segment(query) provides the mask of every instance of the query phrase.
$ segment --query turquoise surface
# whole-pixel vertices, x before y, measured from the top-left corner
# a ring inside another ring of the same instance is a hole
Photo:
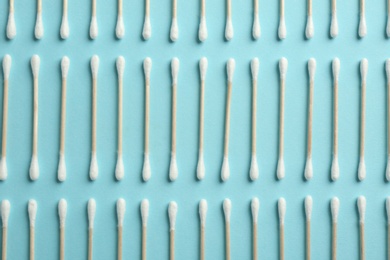
[[[83,259],[87,258],[87,200],[92,197],[97,201],[94,240],[94,259],[116,259],[116,200],[120,197],[126,198],[127,206],[124,228],[124,259],[140,259],[141,225],[139,205],[143,197],[150,200],[148,259],[167,259],[169,254],[167,206],[172,199],[178,202],[176,241],[176,259],[199,259],[199,233],[198,202],[202,197],[208,200],[206,259],[224,259],[224,218],[222,208],[222,200],[228,196],[232,201],[231,259],[251,259],[251,226],[250,199],[257,195],[260,200],[258,251],[261,259],[278,259],[278,237],[277,198],[284,196],[287,202],[285,249],[287,259],[302,259],[305,254],[303,198],[310,193],[314,201],[312,221],[312,256],[316,259],[330,259],[331,220],[329,202],[334,195],[340,197],[338,259],[358,259],[358,220],[356,200],[360,194],[367,197],[366,232],[366,259],[386,259],[386,217],[384,203],[390,187],[385,181],[386,151],[386,81],[384,65],[390,42],[385,36],[386,14],[386,1],[367,1],[366,8],[368,35],[363,39],[358,39],[359,1],[338,1],[339,35],[335,40],[329,37],[331,1],[313,1],[315,37],[305,41],[306,1],[286,1],[287,39],[281,42],[277,40],[278,16],[278,1],[260,1],[261,38],[257,41],[251,39],[253,1],[232,0],[235,36],[231,42],[224,41],[225,17],[225,0],[207,1],[207,17],[209,37],[205,43],[197,42],[200,2],[178,0],[179,39],[175,44],[169,41],[171,0],[151,1],[152,38],[145,42],[141,37],[144,14],[144,1],[124,1],[125,36],[121,41],[115,38],[117,1],[97,1],[99,36],[95,41],[89,40],[90,1],[69,1],[70,37],[63,42],[59,35],[63,2],[43,0],[44,38],[37,42],[33,37],[36,7],[35,1],[15,1],[17,36],[13,41],[6,40],[5,31],[8,13],[8,1],[0,2],[0,58],[9,53],[13,59],[9,91],[8,160],[9,178],[0,184],[0,199],[9,199],[11,203],[8,252],[9,259],[26,259],[28,255],[28,227],[27,200],[34,197],[38,203],[36,230],[36,259],[57,259],[59,249],[57,204],[60,197],[68,200],[68,212],[66,238],[66,259]],[[28,177],[32,145],[32,78],[29,59],[34,53],[41,56],[41,70],[39,82],[39,156],[41,175],[38,181],[32,183]],[[258,99],[258,158],[261,178],[255,182],[249,181],[251,126],[251,79],[249,63],[256,55],[260,60]],[[63,183],[57,183],[60,116],[60,93],[61,89],[60,60],[64,54],[72,60],[68,78],[66,140],[67,180]],[[124,150],[125,178],[120,183],[114,180],[117,143],[117,79],[115,60],[120,54],[126,58],[124,85]],[[220,170],[222,162],[226,85],[225,63],[232,56],[236,61],[231,111],[230,156],[231,177],[227,183],[220,183]],[[173,183],[169,182],[171,90],[170,61],[176,55],[181,61],[178,85],[177,135],[179,178]],[[331,59],[340,57],[341,65],[339,96],[339,157],[342,176],[336,183],[329,179],[332,156],[332,90]],[[206,85],[205,150],[206,178],[202,181],[196,181],[199,114],[199,82],[198,61],[203,55],[209,58],[209,67]],[[94,183],[88,179],[91,141],[91,88],[90,59],[93,54],[99,55],[98,110],[97,150],[100,174]],[[360,94],[359,62],[364,56],[369,60],[367,96],[366,152],[367,178],[362,182],[357,181],[359,138]],[[286,87],[285,148],[286,178],[280,182],[275,179],[278,153],[279,84],[278,61],[283,55],[289,59]],[[144,84],[142,62],[146,56],[152,57],[150,142],[152,177],[148,183],[142,183],[144,111]],[[307,61],[311,56],[317,59],[317,68],[314,103],[313,148],[314,178],[308,182],[303,179],[306,151],[308,88]]]

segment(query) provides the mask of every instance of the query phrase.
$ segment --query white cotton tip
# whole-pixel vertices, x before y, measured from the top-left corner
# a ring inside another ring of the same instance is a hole
[[[232,58],[230,58],[227,62],[227,74],[228,82],[232,83],[233,82],[233,78],[235,69],[235,60]]]
[[[338,218],[340,203],[339,199],[337,197],[333,197],[331,200],[331,209],[332,221],[333,223],[337,223],[338,219]]]
[[[208,61],[206,57],[202,57],[200,60],[199,64],[200,74],[201,81],[204,81],[206,79],[206,75],[208,66]]]
[[[366,81],[368,70],[368,60],[365,58],[361,60],[360,67],[361,77],[362,81]]]
[[[145,58],[143,63],[144,73],[146,79],[150,79],[151,72],[152,66],[152,62],[151,58],[147,57],[148,58]]]
[[[168,209],[168,213],[170,225],[170,230],[173,231],[175,230],[176,219],[178,208],[177,202],[173,201],[169,203]]]
[[[223,209],[225,218],[225,222],[230,223],[231,213],[232,204],[230,199],[226,198],[225,200],[224,198],[223,205]]]
[[[43,23],[42,19],[42,15],[43,14],[39,13],[37,15],[35,27],[35,38],[39,40],[40,39],[43,37],[44,33]]]
[[[306,217],[306,221],[311,221],[312,212],[313,204],[313,200],[311,196],[306,196],[305,201],[304,199],[305,213]]]
[[[314,58],[310,58],[308,62],[308,69],[310,81],[314,81],[316,69],[316,60]]]
[[[306,180],[311,180],[313,176],[313,168],[312,157],[310,156],[308,156],[306,160],[305,170],[304,172],[304,176]]]
[[[124,172],[125,174],[123,159],[122,155],[118,155],[116,166],[115,173],[116,180],[120,181],[121,180],[124,178]]]
[[[358,177],[359,181],[363,181],[365,179],[366,175],[366,167],[364,157],[361,157],[359,162],[358,171]]]
[[[38,157],[34,155],[33,155],[31,160],[29,172],[30,178],[33,181],[37,180],[39,177],[39,168]]]
[[[339,179],[340,173],[339,167],[338,156],[333,156],[332,164],[331,169],[331,177],[332,181],[335,181]]]
[[[92,181],[97,179],[98,175],[98,165],[96,153],[92,153],[90,165],[90,173],[89,171],[90,178]]]
[[[37,203],[34,199],[30,199],[28,203],[28,212],[30,224],[30,227],[35,227],[36,216],[37,212]]]
[[[149,154],[145,153],[144,158],[143,168],[142,175],[143,179],[145,182],[148,181],[151,177],[151,170]]]
[[[0,161],[0,181],[3,181],[7,179],[8,173],[6,159],[6,157],[2,157]]]
[[[234,32],[232,20],[229,16],[226,21],[225,36],[226,40],[229,41],[233,38],[234,34]]]
[[[119,56],[116,61],[116,65],[118,76],[118,77],[122,78],[124,74],[125,64],[125,58],[123,56]]]
[[[230,175],[230,169],[228,157],[224,157],[223,160],[221,172],[221,177],[222,181],[227,181],[229,179]]]
[[[366,204],[366,198],[363,196],[359,196],[358,199],[357,203],[358,207],[359,217],[359,223],[364,224],[365,220]]]
[[[178,25],[177,18],[172,18],[172,22],[170,32],[170,38],[172,42],[176,41],[179,37],[179,30]]]
[[[68,73],[70,64],[70,61],[68,57],[66,56],[64,56],[61,61],[61,68],[62,74],[62,78],[67,78]]]
[[[64,199],[60,199],[59,203],[58,204],[58,210],[60,226],[61,228],[65,227],[66,218],[67,212],[67,201]]]
[[[311,39],[314,35],[314,25],[313,18],[310,14],[307,18],[306,30],[305,31],[306,37],[307,39]]]
[[[60,30],[60,35],[62,39],[67,39],[69,36],[69,30],[70,32],[68,18],[65,14],[62,18],[62,20]]]
[[[387,37],[390,37],[390,16],[388,16],[386,29],[386,33]]]
[[[387,181],[390,181],[390,156],[388,156],[387,162],[386,173],[386,177]]]
[[[282,157],[280,157],[278,161],[277,170],[277,178],[280,180],[284,178],[285,176],[285,171],[284,158]]]
[[[203,152],[199,152],[197,167],[197,176],[198,180],[200,180],[204,179],[205,175],[205,169],[204,156]]]
[[[332,62],[332,66],[333,76],[334,80],[338,81],[339,77],[340,69],[340,62],[339,58],[335,57],[337,58],[334,58]]]
[[[126,202],[123,198],[119,198],[116,203],[117,213],[118,227],[122,227],[123,225],[124,219],[126,208]]]
[[[172,59],[171,64],[171,71],[173,84],[176,85],[177,83],[178,76],[180,64],[179,59],[175,57],[175,58]]]
[[[279,223],[280,225],[284,225],[286,210],[286,202],[284,198],[280,198],[278,201],[278,205],[279,219]]]
[[[118,39],[122,39],[124,37],[125,33],[125,27],[123,19],[123,17],[121,14],[119,17],[118,15],[116,27],[115,33],[116,31],[116,36]]]
[[[92,76],[95,80],[97,77],[99,66],[99,57],[97,55],[93,55],[91,59],[91,68]]]
[[[2,200],[1,205],[1,214],[2,224],[3,228],[8,226],[8,222],[10,213],[10,204],[9,200]]]
[[[6,54],[3,59],[2,65],[3,67],[3,75],[4,79],[8,80],[9,79],[10,71],[11,71],[12,59],[10,55]]]
[[[389,226],[390,224],[390,197],[387,197],[386,200],[385,204],[386,206],[387,218],[387,222]]]
[[[206,21],[206,17],[202,16],[200,20],[199,30],[198,33],[198,37],[201,42],[203,42],[207,39],[208,35],[208,33]]]
[[[169,173],[169,177],[170,181],[175,181],[177,179],[178,175],[178,168],[177,164],[176,155],[174,154],[172,154],[171,157]]]
[[[257,13],[254,17],[253,25],[252,30],[252,36],[255,40],[259,39],[261,35],[261,31],[259,15]]]
[[[385,68],[387,79],[388,82],[390,82],[390,59],[386,59]]]
[[[281,17],[280,19],[278,31],[278,36],[280,40],[282,40],[286,38],[287,34],[286,24],[285,21],[284,17]]]
[[[286,77],[288,66],[288,60],[284,57],[282,57],[279,61],[279,65],[280,77],[281,79],[285,79]]]
[[[12,13],[9,13],[7,25],[6,32],[7,38],[11,40],[12,39],[16,36],[16,25],[13,11]]]
[[[145,228],[147,225],[147,224],[149,213],[149,201],[147,199],[143,199],[141,202],[140,208],[141,214],[142,224]]]
[[[367,32],[367,28],[365,15],[363,14],[362,13],[360,17],[359,30],[359,37],[363,38],[364,37],[366,36]]]
[[[259,170],[256,154],[253,154],[251,160],[250,173],[249,175],[251,180],[254,181],[258,179],[259,175]]]
[[[145,18],[144,22],[142,35],[144,39],[145,40],[147,40],[151,37],[152,33],[150,18],[149,16],[145,16]]]
[[[251,67],[252,79],[256,81],[257,81],[258,77],[259,67],[260,63],[259,65],[259,59],[256,57],[251,60]]]
[[[201,199],[203,200],[200,200],[199,205],[199,210],[200,222],[202,227],[205,227],[206,223],[206,219],[208,206],[207,201],[205,199]]]
[[[65,156],[64,154],[60,154],[59,158],[59,162],[58,166],[57,175],[59,181],[62,182],[66,180],[66,167]]]
[[[254,197],[251,201],[251,205],[252,219],[253,223],[257,223],[258,222],[258,218],[260,203],[258,198],[256,197]]]
[[[94,225],[94,223],[96,212],[96,203],[95,199],[91,198],[88,202],[87,209],[89,225],[89,229],[93,229]]]
[[[338,21],[336,13],[334,13],[333,15],[332,13],[331,24],[330,31],[330,35],[333,39],[334,38],[338,35],[339,30],[338,25]]]
[[[90,32],[89,30],[90,37],[91,39],[95,39],[98,35],[98,27],[97,20],[96,16],[92,16],[90,24]]]
[[[36,79],[39,75],[40,65],[40,57],[37,55],[33,55],[31,59],[31,66],[34,79],[35,77]]]

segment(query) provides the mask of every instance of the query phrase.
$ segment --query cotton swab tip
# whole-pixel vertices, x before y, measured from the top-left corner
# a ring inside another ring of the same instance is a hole
[[[277,170],[277,178],[280,180],[284,178],[285,176],[285,171],[284,158],[282,157],[280,157],[278,161]]]
[[[331,23],[330,36],[333,38],[337,37],[338,33],[339,29],[338,31],[338,22],[337,15],[335,14],[333,14],[331,19]]]
[[[253,181],[258,179],[259,175],[259,169],[256,155],[254,154],[253,154],[251,159],[250,174],[250,179]]]
[[[206,222],[206,218],[208,206],[207,201],[205,199],[201,199],[199,203],[199,212],[200,220],[202,227],[205,227]]]
[[[0,161],[0,181],[3,181],[7,179],[8,173],[6,159],[6,157],[2,157]]]
[[[178,208],[177,202],[173,201],[169,203],[168,212],[169,219],[170,225],[170,230],[173,231],[175,230],[176,219]]]
[[[175,57],[175,58],[172,59],[171,64],[171,69],[173,84],[175,85],[177,84],[177,80],[179,71],[180,64],[179,59]]]
[[[311,39],[314,35],[314,25],[313,18],[310,14],[307,19],[307,21],[305,33],[307,39]]]
[[[279,221],[280,225],[284,225],[285,216],[286,212],[286,202],[284,198],[280,198],[278,201],[278,207],[279,217]]]
[[[97,18],[96,16],[92,16],[90,26],[90,37],[91,39],[95,39],[98,35],[98,29]]]
[[[147,199],[143,199],[141,202],[140,210],[141,210],[142,225],[145,227],[147,226],[147,222],[149,214],[149,201]]]
[[[12,63],[12,59],[10,55],[6,54],[3,59],[3,64],[2,62],[3,68],[3,75],[5,80],[8,80],[10,73]]]
[[[11,208],[9,200],[2,200],[1,205],[1,215],[2,223],[3,227],[7,227],[8,226],[8,222],[10,213],[10,208]]]
[[[258,39],[259,39],[261,35],[260,20],[258,15],[259,14],[255,15],[253,23],[252,31],[252,35],[253,39],[257,40]]]
[[[331,169],[331,177],[332,181],[334,181],[338,180],[339,176],[340,176],[340,172],[338,158],[337,156],[333,156],[332,164]]]
[[[123,198],[119,198],[117,201],[116,205],[117,209],[118,227],[122,227],[123,225],[124,219],[126,208],[126,202]]]
[[[306,180],[308,180],[312,179],[313,175],[313,170],[312,157],[310,156],[308,156],[306,162],[304,175]]]
[[[116,166],[115,172],[115,176],[118,181],[122,180],[124,177],[124,172],[125,174],[124,168],[123,157],[122,155],[118,155]]]
[[[64,154],[60,154],[59,163],[57,172],[57,176],[59,181],[62,182],[66,180],[66,169],[65,156]]]
[[[366,198],[363,196],[359,196],[358,199],[357,203],[358,207],[359,217],[359,221],[362,225],[363,224],[365,220],[366,204]]]
[[[34,155],[32,157],[29,171],[30,179],[33,181],[37,180],[39,177],[39,168],[38,157]]]
[[[91,61],[91,66],[92,76],[95,80],[97,77],[99,66],[99,57],[97,55],[93,55],[95,56],[92,56]]]
[[[366,167],[364,158],[363,157],[361,158],[360,159],[358,170],[358,177],[359,181],[363,181],[365,179],[366,175]]]
[[[307,221],[311,221],[312,211],[313,204],[313,200],[311,196],[306,196],[305,201],[304,199],[305,211],[306,219]]]
[[[147,79],[151,78],[150,77],[152,66],[152,61],[150,57],[148,57],[144,59],[143,65],[145,77]]]
[[[31,66],[34,79],[35,78],[37,78],[39,74],[40,66],[40,57],[37,55],[33,55],[31,59]]]
[[[256,197],[254,197],[251,201],[251,205],[252,217],[253,223],[257,223],[258,222],[258,218],[260,203],[259,199]]]
[[[96,153],[92,153],[90,165],[90,173],[89,171],[90,179],[92,180],[96,180],[98,176],[98,165]]]
[[[204,179],[205,175],[205,170],[206,172],[205,168],[204,157],[203,152],[199,152],[199,155],[197,167],[197,176],[198,180],[200,180]]]
[[[282,57],[279,62],[280,78],[284,80],[286,77],[288,66],[288,60],[284,57]]]
[[[125,33],[125,28],[124,24],[123,17],[121,14],[120,17],[119,15],[117,19],[116,32],[116,36],[118,39],[122,39],[124,37]]]
[[[251,63],[251,67],[252,79],[256,81],[257,81],[258,77],[259,67],[259,59],[256,57],[252,59]]]
[[[42,18],[42,14],[40,13],[37,14],[35,29],[34,31],[35,37],[35,38],[39,40],[40,39],[43,37],[44,33],[43,23]]]
[[[235,60],[232,58],[230,58],[227,63],[227,72],[228,82],[232,83],[233,81],[234,72],[235,68]]]
[[[125,65],[125,58],[123,56],[119,56],[116,61],[116,64],[118,75],[121,79],[122,78],[124,73]]]
[[[278,31],[278,36],[280,40],[281,40],[285,39],[287,35],[287,31],[286,26],[285,19],[286,18],[282,17],[280,19]]]
[[[232,207],[231,200],[227,198],[225,200],[224,198],[223,205],[223,209],[225,217],[225,222],[230,223],[231,213],[231,209]]]
[[[199,30],[198,35],[199,40],[202,42],[203,42],[207,39],[208,35],[207,27],[206,22],[206,17],[202,16],[200,20]]]
[[[362,38],[366,36],[367,34],[367,28],[366,19],[364,14],[361,14],[360,18],[359,29],[359,37]]]
[[[15,23],[14,12],[10,12],[8,18],[7,26],[6,31],[7,38],[11,40],[15,38],[16,34],[16,25]]]
[[[339,212],[340,202],[338,198],[337,197],[333,197],[331,200],[331,209],[332,221],[333,223],[337,223]]]
[[[62,78],[66,78],[68,74],[70,63],[70,61],[68,57],[66,56],[64,56],[61,61]]]
[[[228,17],[226,22],[225,35],[226,40],[229,41],[232,39],[233,39],[234,33],[233,25],[232,20],[230,17]]]
[[[361,76],[363,81],[365,81],[367,76],[368,68],[368,60],[365,58],[361,60],[360,66]]]
[[[145,153],[144,158],[143,168],[142,173],[143,180],[146,182],[147,181],[151,178],[151,170],[149,154],[147,153]]]
[[[60,30],[60,35],[62,39],[67,39],[69,36],[69,25],[67,16],[65,16],[67,15],[63,16],[61,25]]]
[[[387,161],[386,173],[386,177],[387,181],[390,181],[390,156],[389,154]]]
[[[334,58],[332,62],[332,66],[333,76],[336,81],[339,79],[340,67],[340,62],[339,58],[335,57],[337,58]]]
[[[177,164],[176,155],[174,154],[172,154],[171,157],[169,173],[169,177],[171,181],[175,181],[177,179],[178,175],[178,168]]]
[[[65,227],[65,223],[67,212],[67,201],[64,199],[60,199],[59,203],[58,204],[58,211],[60,223],[60,228]]]
[[[224,157],[222,165],[221,176],[222,181],[227,181],[229,179],[230,175],[230,169],[228,157]]]
[[[311,81],[313,81],[315,76],[316,68],[316,60],[314,58],[310,58],[308,62],[308,67],[309,77]]]
[[[385,68],[387,79],[388,82],[390,82],[390,59],[386,59]]]
[[[37,203],[34,199],[30,199],[28,203],[28,212],[30,224],[30,227],[35,227],[36,216],[37,212]]]
[[[387,222],[389,226],[390,224],[390,197],[387,197],[386,200],[385,204],[386,208],[387,216]]]
[[[206,57],[202,57],[200,60],[199,64],[200,72],[200,77],[203,82],[206,78],[206,76],[208,65],[208,61]]]
[[[94,223],[96,212],[96,203],[95,199],[91,198],[88,202],[87,209],[89,224],[89,229],[93,229],[94,225]]]
[[[144,40],[148,40],[151,37],[152,33],[150,18],[149,16],[145,16],[144,24],[143,29],[142,35],[144,39]]]
[[[172,23],[170,31],[170,37],[171,41],[175,42],[179,37],[179,30],[178,25],[177,18],[173,18],[172,21]]]

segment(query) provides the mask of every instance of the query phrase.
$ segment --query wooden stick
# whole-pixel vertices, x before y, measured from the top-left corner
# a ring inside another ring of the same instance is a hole
[[[174,260],[175,258],[175,249],[174,251],[175,247],[175,230],[170,230],[170,260]]]
[[[39,15],[42,11],[42,0],[37,0],[37,12]]]
[[[65,227],[60,227],[60,260],[65,260]]]
[[[30,260],[34,260],[35,258],[35,229],[34,227],[30,227]]]
[[[257,241],[258,236],[257,227],[257,223],[254,222],[252,227],[253,233],[253,260],[257,260],[258,258]]]
[[[171,152],[172,154],[176,154],[176,124],[177,98],[177,84],[173,84],[172,89],[172,129]]]
[[[96,17],[96,0],[92,0],[92,17]]]
[[[9,0],[9,13],[14,13],[14,0]]]
[[[312,0],[307,0],[307,12],[308,16],[311,16],[312,14]]]
[[[360,223],[359,225],[360,229],[359,227],[360,243],[360,258],[361,260],[365,260],[366,259],[365,254],[365,247],[364,230],[364,223]]]
[[[232,14],[231,5],[232,7],[231,3],[231,0],[226,0],[226,10],[227,18],[230,19],[231,19],[231,12]]]
[[[306,259],[309,260],[311,259],[311,221],[306,221]]]
[[[89,228],[88,233],[88,260],[92,260],[93,258],[93,228]]]
[[[360,0],[360,10],[361,14],[364,14],[365,12],[365,0]]]
[[[205,227],[203,226],[201,226],[200,231],[200,258],[201,260],[205,260]]]
[[[150,80],[151,79],[147,78],[145,80],[145,128],[144,133],[145,137],[144,144],[144,152],[145,154],[149,154],[149,139],[150,119]]]
[[[92,149],[92,154],[96,154],[96,132],[97,114],[97,79],[95,78],[93,78],[92,83],[92,144],[91,151]]]
[[[364,157],[365,139],[365,128],[366,114],[365,109],[366,111],[366,83],[367,82],[363,81],[361,87],[361,113],[360,132],[360,150],[359,154],[361,158]]]
[[[117,247],[118,253],[117,251],[118,256],[118,260],[122,260],[122,251],[123,253],[122,247],[123,235],[122,237],[123,232],[123,228],[122,226],[118,226],[118,249]]]
[[[7,136],[7,132],[8,112],[8,90],[9,82],[8,78],[4,80],[3,100],[3,115],[2,134],[2,158],[6,158],[6,152]]]
[[[390,224],[387,224],[387,259],[390,260]]]
[[[205,80],[201,80],[200,89],[200,104],[199,123],[199,154],[202,154],[203,152],[204,140],[204,112],[205,86]]]
[[[62,85],[61,104],[61,119],[60,138],[60,154],[65,154],[65,138],[66,118],[66,98],[67,84],[67,80],[66,78],[62,78]]]
[[[307,156],[308,158],[312,158],[312,133],[313,117],[313,113],[314,93],[314,80],[311,79],[310,81],[309,92],[309,99],[308,118],[308,123],[307,128],[308,132],[307,141]]]
[[[338,156],[338,79],[335,79],[334,82],[334,95],[333,114],[333,154],[334,156]]]
[[[147,249],[146,251],[147,247],[147,226],[142,226],[142,255],[141,259],[144,260],[148,259],[147,258]]]
[[[338,223],[334,222],[332,224],[332,260],[336,260],[337,258],[337,224]]]
[[[331,11],[332,9],[332,14],[335,14],[337,11],[337,0],[332,0]]]
[[[280,0],[280,18],[284,18],[285,10],[284,12],[285,4],[284,0]]]
[[[279,258],[280,260],[284,260],[285,259],[284,256],[284,224],[280,224],[279,231]]]
[[[3,225],[2,232],[2,260],[6,260],[7,258],[7,227],[4,227]]]
[[[150,17],[150,0],[145,0],[145,17]]]
[[[225,244],[226,242],[225,249],[225,258],[226,260],[230,260],[230,223],[229,221],[225,221]]]
[[[257,79],[253,79],[252,82],[252,155],[256,155],[256,127],[257,109]]]
[[[205,17],[206,15],[206,0],[201,0],[201,17]]]
[[[227,98],[226,103],[226,107],[225,126],[224,145],[224,154],[223,152],[224,157],[228,157],[229,151],[229,144],[230,126],[230,110],[232,86],[232,82],[228,82]]]
[[[33,156],[37,156],[38,154],[38,96],[39,98],[38,91],[38,77],[34,77],[33,84],[34,85],[33,88],[33,147],[32,152]]]

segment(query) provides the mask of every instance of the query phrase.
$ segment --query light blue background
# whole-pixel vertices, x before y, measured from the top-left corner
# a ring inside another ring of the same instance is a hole
[[[115,37],[117,1],[96,1],[100,36],[94,41],[89,40],[90,1],[69,1],[70,38],[62,42],[59,36],[63,1],[43,1],[43,16],[45,35],[41,41],[33,40],[36,6],[35,1],[15,1],[17,36],[12,42],[5,39],[5,31],[8,12],[8,1],[0,2],[0,58],[9,53],[13,59],[9,93],[8,158],[9,178],[0,184],[0,198],[11,200],[8,254],[10,259],[26,259],[28,255],[28,231],[27,200],[34,197],[39,203],[36,227],[36,259],[57,259],[59,250],[57,204],[60,197],[68,200],[66,244],[66,259],[85,259],[87,255],[87,225],[86,202],[92,196],[98,201],[94,238],[94,259],[116,259],[116,199],[124,197],[127,203],[124,234],[124,258],[140,259],[140,224],[139,203],[144,197],[150,200],[148,259],[167,259],[169,254],[167,205],[172,199],[178,202],[176,242],[176,259],[197,259],[199,244],[198,201],[203,197],[209,201],[206,254],[208,259],[224,259],[224,219],[221,204],[226,196],[232,199],[232,259],[251,259],[251,228],[250,199],[254,196],[260,197],[259,232],[258,248],[261,259],[278,259],[278,239],[277,198],[284,196],[287,202],[286,229],[286,259],[300,259],[304,258],[304,217],[303,198],[310,193],[314,200],[312,227],[312,254],[315,259],[330,259],[330,218],[329,201],[334,195],[340,198],[338,254],[340,259],[358,259],[358,218],[355,199],[360,195],[367,196],[366,235],[366,259],[386,259],[386,219],[384,201],[389,189],[384,177],[386,161],[386,92],[384,62],[388,55],[389,41],[385,38],[386,0],[367,1],[366,9],[368,33],[365,39],[359,40],[357,34],[359,15],[358,1],[338,1],[339,35],[336,39],[329,39],[331,1],[313,1],[315,36],[309,41],[304,39],[306,19],[306,1],[286,1],[287,40],[277,41],[278,15],[278,1],[260,1],[260,14],[262,35],[259,41],[252,41],[251,34],[253,1],[233,1],[233,20],[235,35],[231,42],[224,42],[225,0],[207,1],[207,16],[209,37],[205,43],[197,42],[200,1],[178,0],[179,39],[175,44],[169,41],[171,0],[151,1],[152,38],[145,42],[141,37],[144,14],[144,1],[124,1],[125,38],[119,41]],[[41,176],[35,183],[28,180],[32,143],[32,82],[30,59],[33,54],[41,55],[41,65],[39,97],[39,157]],[[71,61],[68,82],[66,153],[68,176],[65,184],[56,181],[58,159],[60,116],[60,58],[67,54]],[[256,55],[260,60],[258,103],[258,158],[260,165],[260,179],[252,183],[248,178],[250,162],[251,88],[250,61]],[[147,184],[141,181],[143,157],[144,89],[142,62],[147,55],[153,59],[151,86],[151,148],[152,178]],[[176,55],[181,62],[178,86],[178,153],[179,179],[173,183],[169,183],[171,91],[170,61]],[[100,175],[96,182],[89,181],[91,114],[91,80],[89,62],[93,53],[100,56],[98,96],[98,121],[97,144]],[[118,183],[114,178],[117,143],[117,85],[115,60],[120,54],[126,58],[124,97],[124,145],[125,179]],[[220,183],[220,169],[222,161],[226,87],[225,62],[232,56],[237,62],[232,95],[230,149],[231,177],[227,183]],[[206,178],[200,182],[196,180],[198,136],[199,86],[198,61],[203,55],[209,58],[209,66],[206,89],[205,146]],[[306,183],[303,179],[306,151],[306,132],[308,88],[307,61],[311,56],[317,58],[313,134],[314,179]],[[341,59],[339,98],[339,154],[341,178],[333,184],[329,179],[332,154],[332,90],[331,61],[336,55]],[[289,59],[286,92],[285,138],[286,177],[282,182],[275,179],[278,149],[279,88],[278,61],[283,55]],[[366,151],[367,179],[361,183],[357,181],[359,138],[360,92],[359,62],[364,56],[369,60],[367,97]]]

